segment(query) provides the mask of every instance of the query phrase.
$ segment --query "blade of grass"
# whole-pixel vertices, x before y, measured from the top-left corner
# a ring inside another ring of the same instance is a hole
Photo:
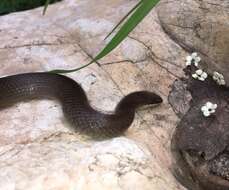
[[[134,10],[136,10],[136,8],[137,8],[141,5],[143,1],[141,1],[135,5],[121,20],[119,22],[111,31],[105,38],[104,40],[105,40],[119,27],[126,19],[129,15],[131,15]]]
[[[67,73],[77,71],[88,66],[93,63],[107,55],[109,53],[121,43],[128,35],[142,20],[150,11],[160,0],[142,0],[142,3],[140,4],[139,5],[134,12],[127,20],[116,34],[104,48],[92,61],[87,64],[77,68],[69,70],[53,70],[49,72],[58,73]]]
[[[45,5],[43,11],[43,13],[41,14],[45,15],[47,9],[50,2],[50,0],[46,0]]]

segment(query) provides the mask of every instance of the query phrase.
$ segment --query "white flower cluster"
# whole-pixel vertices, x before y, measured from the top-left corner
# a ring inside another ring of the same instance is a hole
[[[204,81],[207,77],[208,76],[207,73],[200,69],[198,69],[198,71],[197,69],[193,75],[192,73],[192,77],[199,80]]]
[[[203,114],[205,117],[209,117],[211,114],[215,113],[215,112],[217,108],[217,104],[215,104],[211,102],[207,102],[206,104],[201,107],[201,110]],[[190,66],[193,65],[198,68],[199,63],[201,60],[201,59],[196,52],[193,52],[192,54],[186,57],[186,66]],[[193,75],[192,73],[192,77],[195,79],[199,79],[197,80],[204,81],[208,76],[208,74],[202,70],[201,69],[197,69]],[[214,80],[220,85],[225,85],[226,83],[223,75],[215,71],[213,74],[213,80]]]
[[[191,66],[193,63],[197,68],[199,64],[199,63],[201,60],[202,59],[198,56],[197,52],[193,52],[192,54],[186,57],[186,66]],[[193,75],[192,73],[192,77],[201,81],[204,81],[207,77],[208,76],[207,73],[200,69],[198,69],[198,71],[197,69]]]
[[[191,66],[189,65],[193,64],[197,67],[199,63],[201,60],[202,59],[198,56],[197,52],[193,52],[192,54],[186,57],[186,66]]]
[[[224,79],[224,76],[221,74],[215,71],[214,73],[213,71],[213,81],[214,79],[217,83],[217,84],[221,85],[225,85],[226,83]]]
[[[213,112],[214,114],[217,107],[217,104],[214,104],[210,102],[208,102],[203,106],[201,107],[201,111],[202,111],[204,116],[207,117],[211,115]]]
[[[194,64],[194,66],[198,67],[199,63],[201,60],[202,59],[198,56],[197,52],[193,52],[192,54],[186,57],[186,66],[192,66],[190,65]],[[197,69],[193,75],[192,73],[192,77],[201,81],[203,81],[208,77],[207,73],[200,69],[198,69],[198,71]],[[214,80],[218,83],[216,84],[222,85],[226,85],[226,83],[223,75],[215,71],[214,73],[213,71],[213,80]]]

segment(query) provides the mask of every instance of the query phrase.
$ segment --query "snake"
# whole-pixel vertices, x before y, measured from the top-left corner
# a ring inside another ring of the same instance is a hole
[[[103,137],[112,137],[121,135],[127,130],[133,121],[136,109],[141,106],[159,104],[163,101],[161,97],[154,92],[146,91],[136,91],[126,95],[120,101],[112,113],[107,113],[97,110],[91,106],[86,94],[80,84],[67,76],[55,73],[43,72],[32,72],[30,73],[24,73],[7,76],[0,78],[0,110],[4,109],[17,103],[34,99],[54,99],[60,102],[63,111],[63,115],[70,124],[71,128],[78,132],[84,133],[90,136]]]

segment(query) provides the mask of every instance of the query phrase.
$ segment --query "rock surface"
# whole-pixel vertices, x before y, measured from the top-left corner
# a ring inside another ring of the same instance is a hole
[[[161,2],[159,9],[158,7],[159,18],[163,28],[164,28],[168,35],[183,47],[191,52],[196,51],[200,53],[203,60],[202,65],[208,72],[213,73],[215,70],[223,74],[226,80],[227,85],[229,85],[229,36],[229,0],[203,0],[199,1],[193,0],[189,0],[185,1],[181,0],[173,1],[169,0],[165,0]]]
[[[60,106],[57,102],[45,100],[20,103],[15,106],[0,111],[0,189],[35,190],[39,189],[46,190],[74,189],[81,190],[99,189],[124,190],[130,189],[143,190],[180,190],[184,189],[173,176],[170,169],[172,162],[170,147],[171,136],[179,120],[167,100],[173,81],[183,76],[184,63],[187,52],[163,31],[156,13],[154,9],[116,50],[102,60],[82,70],[68,75],[80,83],[87,93],[92,105],[100,110],[109,111],[113,110],[118,101],[127,93],[137,90],[147,90],[154,91],[163,97],[164,103],[156,108],[139,110],[132,125],[123,137],[97,142],[77,134],[73,134],[67,127]],[[1,67],[0,76],[33,71],[45,71],[53,69],[65,69],[78,67],[88,63],[91,59],[105,43],[103,39],[112,28],[138,1],[114,0],[66,0],[49,7],[46,16],[41,16],[42,8],[8,15],[0,17],[0,35],[5,37],[0,38],[0,61]]]
[[[229,188],[229,182],[226,181],[229,170],[225,161],[226,159],[228,143],[228,131],[229,116],[228,118],[229,110],[229,88],[223,87],[219,85],[209,76],[204,82],[193,78],[192,74],[197,68],[192,65],[185,69],[188,78],[183,80],[183,85],[187,86],[186,89],[191,93],[192,99],[190,103],[190,108],[179,123],[176,128],[175,134],[172,140],[172,149],[178,163],[179,169],[173,170],[180,179],[187,179],[189,174],[190,178],[189,181],[180,181],[192,190],[200,189],[217,190],[215,189],[226,190]],[[203,107],[207,102],[212,102],[218,106],[207,118],[202,111]],[[191,173],[184,169],[184,159]],[[182,101],[181,105],[185,105]],[[198,186],[200,187],[193,187]]]

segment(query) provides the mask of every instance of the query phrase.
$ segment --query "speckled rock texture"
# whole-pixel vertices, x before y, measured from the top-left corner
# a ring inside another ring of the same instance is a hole
[[[228,86],[229,84],[229,35],[229,0],[178,0],[174,1],[168,0],[163,0],[160,4],[160,8],[158,8],[159,18],[162,25],[167,34],[179,44],[187,50],[191,52],[196,51],[200,53],[203,59],[203,63],[202,67],[206,69],[211,73],[217,71],[223,74],[225,78]]]
[[[122,137],[98,141],[73,133],[64,119],[60,105],[56,101],[45,100],[24,102],[0,111],[0,189],[9,190],[97,190],[140,190],[181,190],[185,189],[176,181],[171,172],[172,157],[170,149],[171,137],[179,119],[167,99],[173,82],[182,77],[185,64],[186,51],[166,34],[161,26],[155,9],[144,20],[115,51],[108,56],[94,64],[82,70],[67,75],[80,83],[85,90],[92,105],[102,111],[112,111],[118,102],[124,95],[137,90],[146,90],[153,91],[161,95],[164,100],[163,104],[154,108],[147,108],[139,110],[132,125]],[[134,0],[66,0],[49,6],[46,16],[42,16],[42,8],[8,15],[0,17],[0,76],[33,71],[47,71],[53,69],[68,69],[78,67],[88,63],[91,59],[107,42],[103,40],[113,27],[138,1]]]

